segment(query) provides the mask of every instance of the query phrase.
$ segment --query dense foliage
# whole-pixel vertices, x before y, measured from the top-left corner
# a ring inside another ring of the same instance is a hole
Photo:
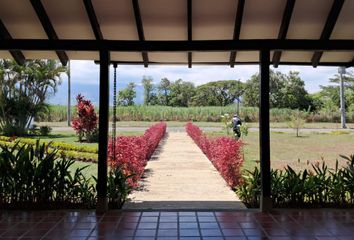
[[[60,158],[56,151],[48,151],[48,144],[40,144],[38,140],[35,145],[16,145],[12,147],[1,146],[0,153],[0,208],[9,207],[19,208],[34,207],[42,208],[61,207],[74,207],[78,206],[91,207],[95,204],[95,188],[85,176],[82,172],[86,167],[78,168],[74,173],[69,170],[74,161],[67,158]]]
[[[90,101],[85,99],[83,96],[79,94],[76,98],[77,100],[77,106],[76,117],[73,119],[72,124],[73,129],[75,130],[79,140],[81,142],[82,142],[84,138],[87,142],[97,142],[98,140],[98,117],[96,113],[93,105]]]
[[[313,164],[311,170],[307,170],[297,172],[289,166],[283,170],[271,170],[271,184],[273,205],[276,207],[354,207],[354,155],[349,157],[341,156],[348,161],[346,167],[338,168],[338,160],[335,169],[330,169],[325,162]],[[242,184],[237,188],[236,192],[242,201],[249,207],[258,207],[261,190],[261,180],[260,171],[257,166],[253,171],[245,171],[243,178]]]
[[[6,208],[17,209],[38,209],[61,208],[91,208],[95,207],[97,199],[97,194],[95,184],[97,180],[94,176],[90,177],[85,176],[83,172],[88,166],[78,168],[74,171],[70,170],[75,161],[72,158],[64,156],[51,147],[51,143],[47,144],[36,141],[36,144],[21,144],[17,142],[13,145],[9,146],[5,145],[0,145],[0,209]],[[127,182],[132,176],[124,174],[120,167],[111,167],[108,173],[107,191],[108,203],[111,208],[121,208],[132,188]]]
[[[289,74],[284,74],[280,72],[270,71],[270,108],[285,108],[305,110],[309,109],[314,110],[314,106],[311,97],[305,89],[305,84],[303,80],[299,77],[299,72],[290,71]],[[252,75],[250,79],[246,83],[245,90],[243,96],[243,102],[245,106],[250,106],[255,107],[259,106],[259,78],[260,80],[259,73]]]
[[[186,124],[186,130],[188,134],[200,148],[203,152],[213,164],[220,173],[230,187],[235,188],[241,181],[241,177],[240,170],[243,163],[243,159],[241,153],[241,142],[231,138],[225,137],[212,138],[208,138],[199,128],[191,123]]]
[[[66,70],[57,61],[51,60],[27,60],[24,65],[18,65],[15,61],[5,60],[0,60],[0,127],[3,134],[10,136],[18,136],[25,135],[30,127],[32,120],[42,114],[46,113],[47,107],[46,101],[49,95],[56,92],[57,86],[61,83],[60,76]]]
[[[226,106],[231,104],[240,99],[244,91],[244,85],[241,81],[235,80],[226,80],[220,81],[210,82],[206,84],[201,85],[196,88],[195,93],[191,100],[191,105],[198,106]]]
[[[138,182],[143,174],[147,162],[155,150],[166,131],[166,123],[159,123],[152,126],[145,131],[144,135],[140,136],[122,136],[116,137],[115,142],[114,139],[110,139],[108,149],[108,160],[112,168],[120,168],[125,176],[131,176],[128,180],[129,186],[134,187],[138,187]]]
[[[132,81],[131,83],[129,83],[127,87],[123,89],[118,92],[117,100],[117,104],[121,106],[129,106],[134,105],[134,99],[136,96],[135,85]]]

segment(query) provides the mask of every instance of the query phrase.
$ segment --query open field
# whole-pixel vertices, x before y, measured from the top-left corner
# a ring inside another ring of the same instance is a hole
[[[309,129],[340,129],[340,123],[318,122],[320,123],[305,123],[304,128]],[[153,122],[139,121],[117,121],[117,127],[148,127],[159,122]],[[224,124],[220,122],[194,122],[192,123],[200,127],[220,127],[220,128],[224,127]],[[37,125],[40,126],[61,127],[67,127],[67,122],[38,122]],[[271,122],[270,124],[271,128],[288,128],[288,122]],[[171,121],[167,121],[168,127],[184,127],[187,122]],[[258,122],[247,122],[248,127],[258,127]],[[354,129],[354,123],[348,123],[347,125],[348,129]],[[112,122],[108,125],[112,126]]]
[[[307,161],[314,163],[323,159],[331,166],[333,167],[337,158],[344,165],[344,161],[339,158],[339,154],[347,155],[354,154],[354,149],[353,145],[354,139],[354,135],[351,131],[346,133],[341,131],[324,133],[320,132],[301,132],[302,137],[297,138],[293,132],[278,132],[274,129],[271,133],[271,162],[273,168],[282,168],[289,164],[297,169],[302,169],[307,167]],[[259,159],[259,132],[250,131],[248,135],[244,139],[244,154],[245,160],[244,169],[250,169],[254,167]],[[77,145],[96,145],[87,143],[78,143],[75,135],[73,131],[63,132],[56,132],[54,130],[52,135],[47,137],[39,137],[45,141],[58,141],[70,143]],[[148,127],[157,122],[125,121],[116,123],[118,127],[126,128],[143,127]],[[340,127],[338,123],[306,123],[304,128],[313,129],[337,129]],[[81,166],[92,165],[85,171],[90,175],[96,175],[97,171],[97,164],[76,162],[74,168]],[[223,128],[223,124],[216,122],[194,122],[200,127]],[[187,122],[179,122],[173,121],[168,123],[168,127],[180,127],[182,131]],[[50,125],[53,127],[65,127],[67,122],[51,122],[49,123],[40,123],[40,125]],[[144,131],[119,131],[117,135],[140,135]],[[221,136],[225,135],[225,131],[219,130],[220,131],[211,130],[206,133],[211,136]],[[271,123],[272,128],[287,128],[287,123]],[[258,123],[247,123],[250,128],[258,127]],[[354,128],[354,124],[349,124],[347,127]]]
[[[322,162],[322,158],[330,167],[334,167],[337,158],[341,164],[345,164],[345,161],[341,159],[339,155],[347,155],[354,154],[354,148],[353,144],[354,140],[354,134],[351,133],[338,135],[329,133],[304,133],[300,138],[291,133],[271,132],[270,147],[271,145],[271,164],[272,168],[283,169],[287,164],[297,169],[303,169],[307,167],[307,161],[310,163]],[[255,132],[250,132],[244,139],[244,156],[245,160],[244,169],[252,169],[257,164],[259,164],[259,134]],[[225,132],[208,132],[208,136],[224,136]]]
[[[120,121],[162,121],[189,121],[191,120],[199,122],[220,122],[223,114],[234,115],[237,111],[237,105],[233,104],[226,106],[209,106],[181,107],[159,106],[147,106],[143,105],[125,106],[117,106],[117,116]],[[41,116],[36,120],[49,122],[64,121],[67,119],[67,107],[58,105],[50,105],[48,114]],[[320,110],[320,111],[306,114],[306,122],[340,122],[340,111],[329,112]],[[283,108],[270,108],[270,122],[281,122],[288,121],[293,113],[294,115],[294,110]],[[257,122],[259,117],[258,108],[254,107],[246,107],[240,106],[239,110],[239,114],[241,118],[249,122]],[[347,122],[354,123],[354,112],[347,112]],[[72,116],[75,116],[76,107],[72,105]],[[113,108],[110,106],[110,119],[112,119]],[[99,110],[97,107],[95,109],[98,114]]]

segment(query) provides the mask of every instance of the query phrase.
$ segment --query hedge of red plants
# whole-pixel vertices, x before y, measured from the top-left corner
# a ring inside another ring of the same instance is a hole
[[[138,186],[138,182],[143,174],[147,162],[152,155],[166,131],[166,123],[159,123],[152,126],[145,131],[144,135],[140,136],[120,136],[116,137],[116,146],[114,152],[113,145],[113,141],[114,140],[110,139],[108,149],[108,160],[111,167],[116,168],[121,168],[121,169],[125,176],[132,176],[127,179],[129,185],[134,188]]]
[[[226,137],[209,138],[196,126],[191,123],[186,124],[186,130],[188,134],[200,148],[203,152],[213,164],[220,173],[230,187],[234,188],[240,183],[242,179],[240,171],[241,167],[243,163],[243,158],[241,153],[241,149],[242,143],[234,139]]]

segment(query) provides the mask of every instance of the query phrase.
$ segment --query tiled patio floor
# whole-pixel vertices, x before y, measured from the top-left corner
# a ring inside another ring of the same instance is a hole
[[[94,239],[166,239],[232,239],[236,240],[241,239],[316,239],[321,240],[338,239],[345,240],[354,239],[354,210],[283,210],[270,213],[262,213],[254,211],[211,212],[146,212],[129,212],[111,211],[100,216],[93,211],[45,211],[29,212],[1,211],[0,216],[0,239],[85,239],[89,240]]]

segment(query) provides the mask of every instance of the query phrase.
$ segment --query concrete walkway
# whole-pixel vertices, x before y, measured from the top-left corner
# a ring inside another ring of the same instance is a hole
[[[239,200],[234,192],[228,187],[223,179],[215,168],[189,136],[184,132],[168,132],[165,137],[161,142],[148,164],[143,178],[141,182],[141,189],[135,191],[130,195],[130,199],[126,203],[123,208],[126,209],[151,209],[158,210],[165,209],[186,210],[191,209],[196,210],[215,209],[213,210],[232,209],[245,209],[245,206]]]

